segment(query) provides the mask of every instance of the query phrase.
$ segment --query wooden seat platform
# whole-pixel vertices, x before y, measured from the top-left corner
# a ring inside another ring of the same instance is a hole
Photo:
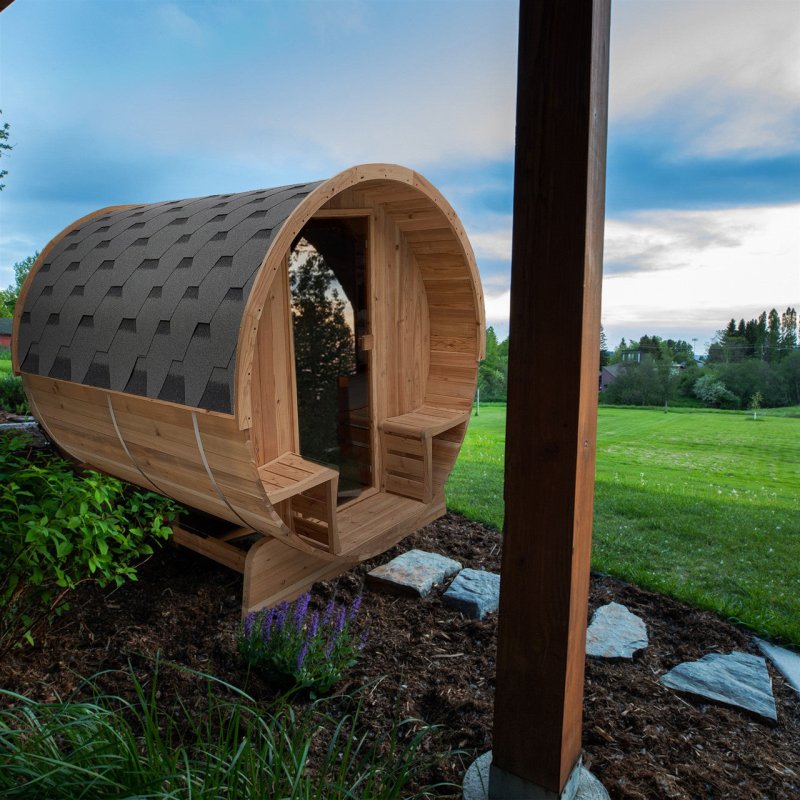
[[[455,410],[423,405],[405,414],[385,419],[381,426],[383,476],[382,487],[385,491],[427,503],[431,502],[433,494],[433,438],[467,421],[470,414],[470,410]]]
[[[294,453],[288,452],[262,466],[258,470],[261,480],[270,501],[273,505],[302,492],[324,483],[338,478],[338,472],[331,468],[309,461]]]
[[[335,554],[341,551],[337,526],[336,507],[339,473],[334,469],[308,460],[295,453],[288,452],[258,468],[258,473],[270,503],[276,505],[289,502],[284,512],[285,520],[292,531],[311,540],[314,544]]]

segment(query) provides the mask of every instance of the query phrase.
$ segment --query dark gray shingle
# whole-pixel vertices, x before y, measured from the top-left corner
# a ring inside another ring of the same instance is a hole
[[[318,183],[138,206],[104,215],[70,231],[54,248],[46,263],[33,278],[20,324],[19,359],[24,371],[227,413],[232,413],[233,379],[239,324],[251,288],[266,251],[288,216]]]

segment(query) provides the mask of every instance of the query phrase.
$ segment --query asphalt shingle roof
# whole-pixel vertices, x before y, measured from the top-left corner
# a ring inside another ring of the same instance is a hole
[[[21,370],[26,372],[227,413],[232,413],[233,377],[239,326],[247,298],[267,249],[290,213],[318,184],[310,183],[242,193],[143,205],[110,213],[73,229],[59,241],[32,280],[21,317],[19,351]]]

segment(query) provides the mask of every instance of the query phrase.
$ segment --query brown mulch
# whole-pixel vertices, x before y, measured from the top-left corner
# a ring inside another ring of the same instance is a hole
[[[615,599],[646,620],[651,645],[632,662],[587,661],[584,716],[584,761],[614,797],[647,800],[658,798],[800,798],[800,698],[770,666],[779,720],[775,725],[747,713],[681,696],[659,685],[658,678],[674,665],[712,652],[757,651],[749,634],[709,614],[606,576],[592,576],[590,609]],[[441,761],[428,777],[431,782],[445,780],[459,784],[470,761],[490,748],[497,616],[476,622],[442,605],[440,589],[421,601],[388,595],[364,587],[365,571],[412,546],[460,559],[464,565],[499,571],[500,535],[495,530],[451,514],[415,534],[385,556],[364,564],[337,580],[316,585],[313,600],[323,606],[333,594],[348,602],[358,593],[365,594],[361,615],[369,624],[370,638],[360,661],[337,689],[351,691],[384,676],[365,696],[364,720],[377,727],[400,715],[416,717],[441,726],[441,744],[464,752]],[[80,686],[80,676],[132,666],[144,674],[159,651],[164,658],[245,687],[256,699],[270,699],[270,689],[247,675],[235,660],[234,631],[239,618],[240,576],[193,553],[166,547],[141,568],[138,581],[114,591],[80,587],[72,607],[32,649],[16,651],[0,665],[0,686],[41,700],[67,696]],[[191,677],[169,670],[161,674],[162,692],[178,692],[189,709],[204,702],[204,692]],[[112,675],[103,677],[109,688],[119,692]],[[441,796],[460,796],[453,789]]]

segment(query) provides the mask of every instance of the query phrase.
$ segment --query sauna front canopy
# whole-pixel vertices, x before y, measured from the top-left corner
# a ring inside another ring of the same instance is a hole
[[[102,209],[71,224],[45,248],[24,285],[14,321],[14,369],[22,378],[32,411],[58,447],[80,462],[175,499],[221,523],[176,527],[177,541],[245,573],[243,609],[252,610],[298,594],[315,580],[338,574],[444,513],[443,489],[465,434],[484,344],[483,298],[474,256],[459,219],[442,195],[416,171],[393,165],[367,165],[351,168],[326,181],[227,195]]]

